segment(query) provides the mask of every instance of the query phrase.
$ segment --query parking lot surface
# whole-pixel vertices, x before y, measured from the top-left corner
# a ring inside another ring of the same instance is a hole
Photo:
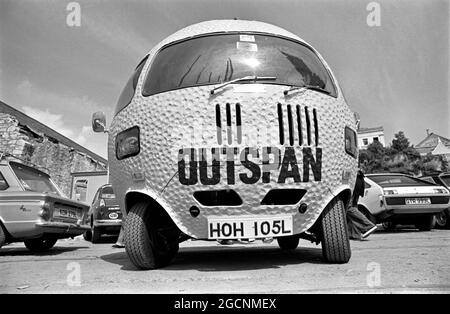
[[[115,238],[106,239],[103,243],[94,245],[79,237],[68,240],[60,240],[52,250],[44,254],[37,255],[29,252],[22,243],[11,244],[0,249],[0,293],[208,293],[342,293],[351,292],[398,293],[409,292],[432,293],[450,293],[450,230],[434,230],[424,233],[413,229],[404,229],[391,232],[380,231],[370,236],[367,241],[352,241],[352,258],[348,264],[332,265],[323,262],[320,247],[301,239],[299,248],[292,252],[281,252],[275,240],[271,243],[256,242],[245,244],[221,245],[216,242],[188,241],[182,243],[177,258],[166,268],[139,272],[130,262],[124,249],[111,248]]]

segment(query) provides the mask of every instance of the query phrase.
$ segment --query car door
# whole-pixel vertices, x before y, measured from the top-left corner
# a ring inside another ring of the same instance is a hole
[[[359,203],[369,210],[369,211],[372,215],[376,215],[382,211],[382,209],[380,206],[380,200],[381,190],[379,186],[368,178],[365,178],[365,185],[364,196],[360,198]]]

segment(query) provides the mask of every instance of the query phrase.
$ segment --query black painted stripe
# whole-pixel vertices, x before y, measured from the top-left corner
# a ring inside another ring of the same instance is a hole
[[[307,106],[305,106],[305,116],[306,120],[307,134],[307,141],[309,147],[311,144],[311,124],[309,115],[309,111]]]
[[[226,105],[226,112],[227,126],[227,130],[228,144],[232,144],[232,136],[231,119],[231,112],[230,105],[228,102]]]
[[[302,126],[301,113],[300,105],[296,105],[297,117],[298,134],[299,140],[299,145],[302,146],[303,144]]]
[[[223,144],[222,143],[222,131],[221,120],[221,116],[220,105],[218,104],[216,104],[216,109],[215,107],[216,115],[216,124],[217,140],[219,145]]]
[[[287,106],[288,112],[288,122],[289,136],[289,140],[290,146],[293,146],[294,144],[294,131],[293,120],[291,108],[291,105],[289,105]]]
[[[278,116],[279,130],[279,134],[280,144],[283,145],[284,145],[284,133],[283,116],[282,107],[281,103],[278,103]]]
[[[242,140],[242,128],[241,111],[241,107],[239,103],[237,103],[236,106],[236,116],[237,132],[237,136],[238,144],[241,144]]]
[[[317,114],[316,109],[313,109],[313,118],[314,122],[315,136],[315,145],[318,146],[319,144],[319,130]]]

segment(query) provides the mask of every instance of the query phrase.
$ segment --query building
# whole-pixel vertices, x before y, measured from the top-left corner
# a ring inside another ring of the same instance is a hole
[[[433,155],[443,155],[450,162],[450,139],[444,137],[434,133],[429,133],[427,129],[427,137],[414,147],[419,152],[421,156],[424,156],[431,153]]]
[[[361,149],[367,149],[368,145],[369,145],[375,141],[381,142],[380,143],[384,146],[385,146],[385,142],[384,131],[383,127],[374,127],[372,128],[360,128],[357,135],[358,139],[358,148]]]
[[[39,169],[47,172],[66,195],[70,196],[72,179],[70,173],[86,171],[107,171],[107,160],[73,141],[38,121],[0,101],[0,153],[7,153],[41,167]]]

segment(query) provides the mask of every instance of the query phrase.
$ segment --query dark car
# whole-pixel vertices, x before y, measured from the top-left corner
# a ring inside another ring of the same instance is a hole
[[[420,179],[425,180],[433,183],[438,184],[450,190],[450,173],[446,172],[448,173],[443,173],[425,176]],[[441,228],[450,229],[450,208],[448,208],[448,209],[444,211],[437,215],[436,216],[436,226]]]
[[[89,211],[91,230],[84,233],[84,238],[93,243],[97,243],[100,241],[103,234],[119,234],[122,223],[122,215],[119,204],[117,200],[112,187],[109,183],[98,188]]]

